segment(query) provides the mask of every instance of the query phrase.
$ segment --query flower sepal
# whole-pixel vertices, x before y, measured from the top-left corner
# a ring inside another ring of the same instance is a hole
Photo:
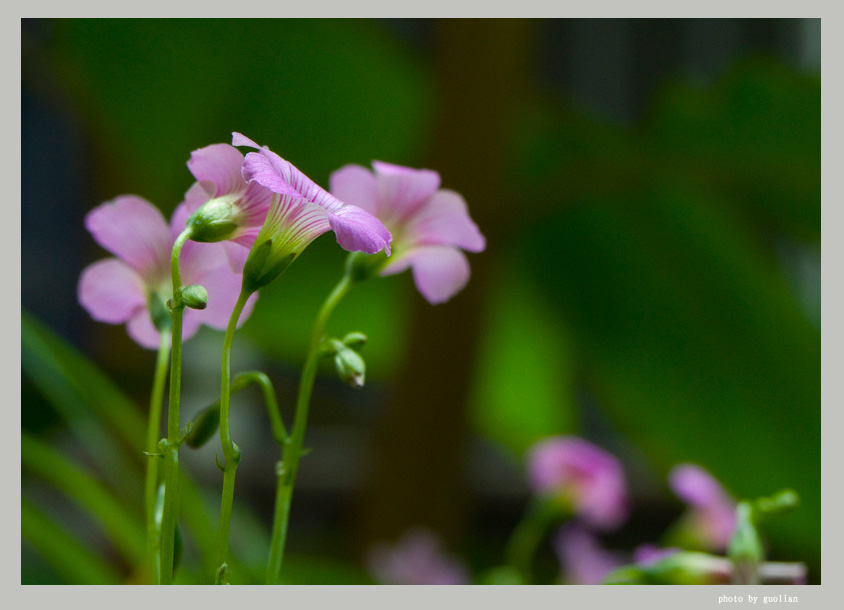
[[[333,356],[336,370],[341,380],[348,385],[354,388],[362,388],[365,381],[365,363],[363,359],[351,346],[363,345],[366,340],[365,334],[355,332],[347,334],[343,341],[331,338],[324,341],[320,350],[321,356]]]
[[[373,254],[367,254],[363,252],[354,252],[350,253],[345,262],[345,271],[347,276],[354,282],[360,282],[376,276],[380,274],[390,261],[387,254],[383,251]]]
[[[256,243],[250,251],[243,268],[243,276],[242,285],[243,291],[251,294],[274,281],[290,266],[297,256],[298,252],[286,252],[280,253],[273,250],[273,239],[268,239],[260,243]]]

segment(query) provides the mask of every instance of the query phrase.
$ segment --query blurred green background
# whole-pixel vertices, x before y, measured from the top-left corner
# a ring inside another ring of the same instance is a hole
[[[478,572],[496,565],[528,498],[521,456],[535,440],[553,434],[579,434],[623,459],[635,506],[628,525],[603,541],[619,550],[654,541],[683,509],[664,479],[673,464],[689,461],[705,466],[739,499],[793,487],[804,501],[798,511],[766,524],[771,559],[807,562],[812,583],[820,579],[820,126],[820,20],[26,20],[22,20],[22,583],[130,581],[138,542],[127,532],[141,522],[140,447],[155,355],[131,343],[122,327],[94,323],[76,302],[76,282],[84,266],[107,255],[88,236],[81,219],[95,205],[122,193],[138,193],[169,214],[193,181],[185,165],[191,151],[240,132],[281,154],[324,187],[333,169],[374,159],[439,170],[444,186],[462,192],[489,245],[484,253],[469,256],[473,279],[450,303],[434,307],[421,299],[408,273],[364,284],[343,302],[328,327],[337,336],[355,329],[366,333],[367,387],[356,393],[325,372],[317,381],[306,444],[314,450],[302,461],[288,541],[290,582],[367,582],[363,558],[374,541],[393,540],[411,526],[430,525]],[[234,343],[233,370],[261,368],[274,379],[284,410],[292,404],[315,310],[339,278],[345,254],[327,233],[265,292]],[[233,437],[242,451],[231,546],[242,566],[235,583],[263,574],[277,455],[258,393],[243,392],[234,405]],[[216,398],[222,333],[206,329],[186,344],[183,420]],[[182,455],[213,541],[221,482],[212,447]],[[201,571],[202,532],[186,532],[185,573]],[[85,508],[101,484],[115,492],[115,510]],[[79,472],[56,472],[51,451],[78,463]],[[102,371],[115,386],[95,391]]]

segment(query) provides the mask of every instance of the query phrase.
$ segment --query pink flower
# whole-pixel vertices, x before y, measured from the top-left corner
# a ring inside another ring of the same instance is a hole
[[[448,585],[469,584],[468,572],[462,562],[444,552],[440,539],[432,532],[426,529],[416,529],[408,532],[393,546],[381,544],[373,548],[368,555],[367,564],[370,572],[376,581],[382,584]]]
[[[355,205],[378,217],[392,233],[395,253],[381,271],[381,275],[391,275],[411,268],[416,286],[422,295],[432,304],[445,302],[465,286],[470,276],[469,264],[463,251],[480,252],[485,249],[485,239],[469,216],[466,204],[462,196],[452,190],[440,189],[440,176],[436,171],[416,169],[375,161],[372,164],[374,172],[357,165],[347,165],[332,173],[330,180],[330,190],[338,198]]]
[[[151,316],[151,310],[169,316],[164,304],[172,297],[172,283],[170,273],[170,258],[172,247],[186,220],[186,209],[177,210],[169,227],[159,210],[147,201],[134,195],[123,195],[92,210],[85,218],[85,225],[97,243],[117,257],[95,262],[83,270],[78,286],[79,302],[95,320],[112,324],[127,323],[127,333],[141,346],[152,349],[159,347],[160,335]],[[240,291],[241,276],[232,271],[225,254],[218,244],[205,244],[186,242],[182,250],[180,269],[184,285],[198,284],[204,286],[209,295],[206,310],[185,309],[183,325],[183,339],[191,337],[202,323],[217,329],[224,329]],[[241,321],[247,318],[254,304],[254,296],[245,309]]]
[[[682,464],[675,467],[669,475],[669,482],[676,495],[690,505],[690,511],[686,518],[688,527],[705,549],[716,551],[722,551],[726,549],[736,525],[736,504],[716,479],[701,467],[691,464]]]
[[[281,196],[274,210],[270,212],[273,220],[287,224],[289,231],[307,236],[307,243],[328,230],[334,231],[340,246],[349,251],[362,251],[372,255],[384,249],[389,255],[392,237],[381,221],[357,206],[345,204],[320,187],[294,166],[266,147],[261,147],[241,134],[233,133],[233,146],[248,146],[258,149],[257,153],[251,152],[246,155],[243,167],[243,177],[250,183],[257,183]]]
[[[623,470],[618,460],[606,451],[580,438],[569,436],[548,438],[533,446],[528,455],[529,482],[536,493],[551,496],[559,496],[571,503],[572,509],[592,527],[606,530],[617,528],[627,516],[628,502]]]
[[[646,543],[638,546],[634,551],[634,562],[641,566],[650,566],[663,559],[681,551],[680,549],[672,547],[661,547],[651,544]]]
[[[600,584],[611,571],[627,563],[621,554],[605,550],[591,532],[579,525],[575,524],[566,526],[560,529],[555,539],[554,545],[563,570],[566,582],[570,584],[593,585]]]
[[[257,183],[247,184],[242,175],[244,155],[231,145],[219,143],[210,145],[192,152],[187,166],[197,181],[187,192],[182,205],[189,216],[187,223],[192,227],[191,239],[200,242],[211,242],[224,241],[224,247],[235,270],[240,269],[262,226],[269,210],[273,193]]]

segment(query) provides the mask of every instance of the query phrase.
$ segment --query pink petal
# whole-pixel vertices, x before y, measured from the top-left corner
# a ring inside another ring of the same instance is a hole
[[[124,323],[146,307],[146,296],[143,280],[137,273],[123,262],[113,257],[91,264],[82,271],[78,286],[78,298],[80,303],[95,320],[112,324]]]
[[[379,210],[379,214],[389,223],[401,224],[409,219],[440,186],[440,177],[438,173],[431,170],[408,168],[377,161],[372,164],[376,174],[380,201],[389,203],[389,210],[383,209]]]
[[[708,507],[732,503],[729,496],[717,480],[701,467],[691,464],[682,464],[675,467],[669,475],[670,484],[675,493],[682,499],[694,507]]]
[[[442,303],[448,300],[465,286],[469,279],[470,271],[468,262],[464,254],[458,249],[446,246],[424,246],[409,251],[394,263],[387,266],[381,274],[388,275],[400,272],[407,268],[412,267],[415,284],[422,295],[432,304]]]
[[[248,146],[253,148],[260,149],[261,147],[256,143],[252,140],[241,134],[237,132],[232,132],[232,146]]]
[[[292,164],[264,146],[259,153],[248,153],[244,162],[243,177],[248,181],[255,181],[274,192],[283,195],[295,196],[317,204],[331,213],[342,207],[343,203],[318,185]]]
[[[354,205],[345,205],[329,216],[330,227],[335,233],[339,244],[348,251],[360,251],[370,254],[374,254],[384,249],[388,256],[390,255],[391,234],[379,220],[368,212]]]
[[[225,144],[214,144],[193,151],[187,164],[190,171],[198,181],[212,181],[216,187],[215,196],[220,196],[241,191],[246,187],[241,172],[244,158],[242,153],[232,146]]]
[[[86,215],[85,226],[100,245],[127,263],[133,269],[146,278],[159,272],[162,268],[167,266],[172,244],[169,228],[166,221],[159,210],[147,201],[137,196],[125,195],[103,204],[94,209]]]
[[[129,336],[137,343],[143,347],[149,349],[157,349],[160,344],[160,333],[154,326],[148,312],[145,308],[140,311],[128,321],[126,329]],[[191,333],[183,332],[183,341],[191,336],[196,329],[194,327]]]
[[[332,173],[329,179],[330,192],[337,198],[345,203],[357,206],[375,216],[379,216],[379,209],[378,188],[375,175],[369,170],[361,166],[349,164]]]
[[[416,245],[445,245],[456,246],[471,252],[480,252],[484,250],[486,243],[476,224],[470,218],[466,203],[462,196],[452,190],[442,189],[436,192],[408,223],[406,238]]]
[[[225,330],[241,290],[242,276],[238,273],[234,273],[228,263],[225,262],[215,268],[207,270],[201,277],[197,277],[194,282],[205,287],[209,296],[207,309],[196,312],[198,319],[204,324],[220,330]],[[241,323],[248,318],[254,304],[254,299],[250,299],[240,318]]]

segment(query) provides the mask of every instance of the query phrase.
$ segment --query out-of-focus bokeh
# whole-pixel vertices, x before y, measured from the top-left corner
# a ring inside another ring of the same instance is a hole
[[[657,540],[684,509],[665,479],[674,464],[689,462],[706,467],[735,498],[755,498],[790,486],[801,496],[801,507],[764,525],[770,560],[806,562],[811,583],[820,579],[820,338],[821,132],[819,19],[509,20],[26,20],[22,20],[22,415],[23,451],[22,583],[133,581],[131,557],[139,544],[107,508],[92,514],[85,505],[103,484],[140,524],[142,444],[127,450],[133,435],[141,439],[156,355],[132,343],[122,327],[93,322],[76,301],[76,284],[83,267],[108,255],[86,234],[82,217],[97,204],[126,192],[146,197],[169,215],[193,181],[185,164],[192,150],[242,133],[284,156],[322,186],[340,165],[378,160],[439,170],[444,186],[462,193],[487,240],[486,252],[469,256],[473,276],[465,289],[445,305],[430,306],[416,291],[409,273],[365,283],[346,297],[328,326],[335,336],[356,330],[366,333],[367,384],[357,392],[341,384],[326,366],[317,381],[291,520],[285,568],[288,582],[369,582],[364,559],[372,548],[421,526],[431,529],[478,574],[502,563],[504,548],[527,503],[524,451],[546,436],[575,433],[622,459],[634,509],[624,528],[602,539],[605,546],[626,551]],[[262,369],[274,381],[288,422],[316,308],[340,277],[345,254],[328,232],[267,290],[235,339],[232,370]],[[238,393],[233,405],[233,438],[241,448],[232,534],[233,582],[260,580],[266,559],[277,455],[259,392]],[[205,329],[185,345],[183,421],[217,398],[222,333]],[[181,450],[183,466],[213,542],[221,483],[215,442],[198,451]],[[204,534],[185,531],[184,570],[212,578],[200,563]],[[113,381],[115,395],[93,392],[99,372],[54,356],[69,349],[81,353]],[[50,467],[52,450],[75,460],[91,479],[77,480]],[[556,560],[550,539],[540,549],[538,571],[553,576]],[[78,552],[57,557],[44,550],[59,539]]]

